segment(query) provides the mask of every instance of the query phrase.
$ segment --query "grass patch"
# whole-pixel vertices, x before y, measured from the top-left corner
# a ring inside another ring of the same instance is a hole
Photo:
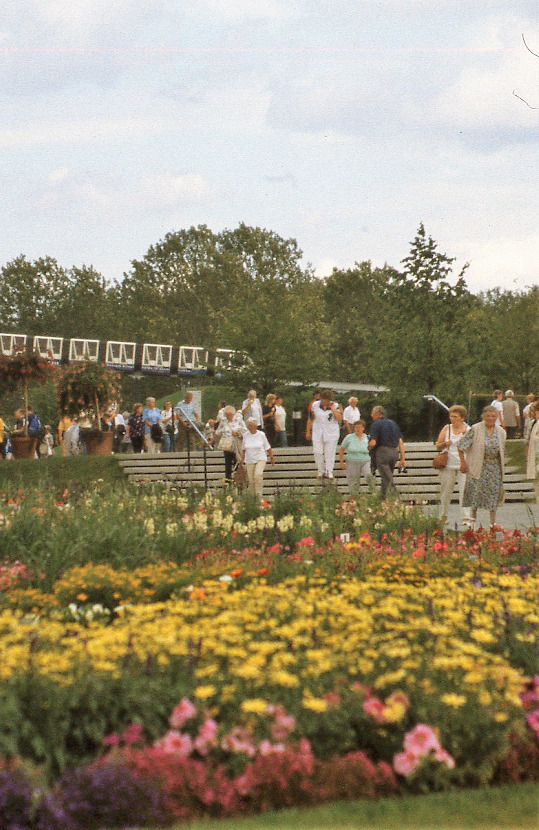
[[[47,492],[61,493],[65,490],[80,492],[92,486],[100,479],[111,485],[119,483],[125,484],[127,480],[116,458],[109,456],[79,456],[66,458],[61,456],[53,456],[40,459],[25,459],[8,461],[0,464],[0,492],[10,495],[19,488],[29,489],[35,487]]]
[[[508,466],[514,467],[517,473],[525,475],[526,471],[525,444],[523,439],[507,441],[505,446],[506,464]]]
[[[409,796],[401,798],[387,798],[376,801],[362,801],[338,803],[317,808],[284,810],[280,812],[272,812],[250,818],[200,822],[176,825],[173,830],[413,830],[526,830],[536,830],[538,823],[538,789],[535,783],[527,783],[502,787],[437,793],[424,796]]]

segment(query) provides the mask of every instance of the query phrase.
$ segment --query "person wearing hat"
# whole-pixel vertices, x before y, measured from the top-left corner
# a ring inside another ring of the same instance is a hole
[[[510,389],[505,392],[505,399],[502,403],[503,421],[508,439],[514,439],[516,435],[517,427],[520,431],[521,425],[520,411],[518,403],[514,399],[514,392]]]

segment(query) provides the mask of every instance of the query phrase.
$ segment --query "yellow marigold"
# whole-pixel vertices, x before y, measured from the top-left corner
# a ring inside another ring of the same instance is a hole
[[[496,712],[494,716],[494,720],[499,723],[502,723],[508,720],[508,716],[506,713],[502,712]]]
[[[194,697],[201,700],[204,700],[214,696],[216,692],[215,686],[211,685],[203,685],[196,688],[194,692]]]
[[[471,633],[471,638],[480,643],[490,643],[495,642],[495,638],[488,630],[479,628],[480,629],[474,629]]]
[[[298,677],[284,670],[274,671],[270,673],[270,680],[277,685],[282,686],[286,688],[293,688],[298,686],[299,682]]]
[[[243,712],[248,713],[264,714],[267,713],[268,705],[267,701],[259,698],[253,699],[248,699],[241,702],[241,708]]]
[[[441,696],[441,701],[447,705],[451,707],[458,708],[466,703],[467,699],[465,695],[459,695],[455,693],[447,693]]]
[[[302,704],[304,708],[309,709],[316,712],[323,712],[327,711],[328,705],[326,701],[320,698],[309,697],[303,699]]]

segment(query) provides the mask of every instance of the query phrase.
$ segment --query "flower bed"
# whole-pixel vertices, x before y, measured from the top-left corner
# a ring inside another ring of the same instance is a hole
[[[1,533],[13,542],[26,538],[26,554],[0,568],[0,757],[18,756],[46,769],[51,781],[71,766],[82,770],[75,786],[68,772],[46,799],[49,812],[69,800],[69,787],[95,787],[99,769],[119,764],[133,775],[150,810],[163,809],[162,817],[234,814],[274,806],[408,789],[416,791],[538,776],[539,680],[531,681],[537,661],[537,538],[533,532],[444,534],[434,521],[412,509],[339,499],[333,492],[319,505],[310,497],[279,500],[271,507],[219,497],[140,492],[121,500],[95,492],[77,502],[20,496],[5,506]],[[54,553],[44,535],[46,522],[55,541],[71,538],[71,547],[81,546],[89,515],[94,527],[92,540],[105,535],[110,562],[92,562],[90,555],[71,556],[68,547],[49,557],[33,542],[41,532],[45,553]],[[143,530],[142,554],[118,546],[122,527],[130,542]]]

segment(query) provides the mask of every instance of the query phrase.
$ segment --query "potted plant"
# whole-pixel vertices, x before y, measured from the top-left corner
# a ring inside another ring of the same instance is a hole
[[[109,454],[112,452],[113,432],[103,432],[101,424],[101,413],[119,398],[119,374],[107,368],[105,364],[87,360],[68,366],[58,371],[55,378],[57,407],[61,415],[86,419],[87,426],[81,430],[81,440],[85,443],[88,454],[97,455]]]
[[[0,392],[15,392],[20,386],[23,394],[24,430],[22,434],[10,436],[12,452],[15,458],[33,458],[35,453],[38,438],[28,436],[28,388],[31,383],[46,383],[51,377],[56,368],[49,356],[44,356],[35,351],[17,349],[10,355],[0,354]]]

